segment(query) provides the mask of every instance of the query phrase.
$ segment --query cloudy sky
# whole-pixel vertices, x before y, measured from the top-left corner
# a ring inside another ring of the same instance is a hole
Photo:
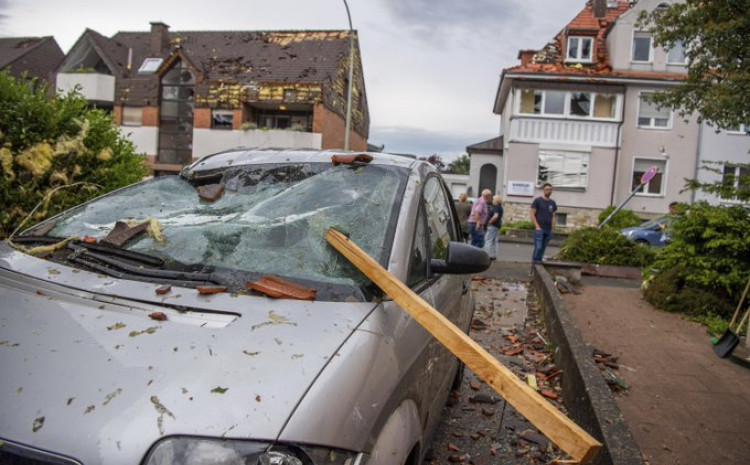
[[[540,49],[585,6],[586,0],[348,0],[353,26],[359,34],[371,121],[370,143],[384,146],[389,151],[427,156],[436,153],[449,160],[465,152],[465,146],[499,136],[499,117],[491,112],[502,69],[516,65],[519,49]],[[348,23],[343,0],[41,0],[0,0],[0,37],[53,36],[66,53],[87,27],[110,37],[118,31],[148,31],[152,21],[162,21],[175,30],[348,29]]]

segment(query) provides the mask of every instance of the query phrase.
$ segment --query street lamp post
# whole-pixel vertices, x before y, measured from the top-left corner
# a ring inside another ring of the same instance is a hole
[[[349,57],[349,64],[348,83],[345,134],[344,150],[349,150],[352,105],[353,85],[354,53],[354,34],[350,12],[347,1],[343,0],[347,14],[349,26],[349,35],[350,41],[349,46],[350,50]]]

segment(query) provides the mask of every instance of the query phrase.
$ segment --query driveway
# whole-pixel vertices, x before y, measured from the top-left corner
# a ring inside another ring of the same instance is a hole
[[[589,279],[585,279],[580,295],[566,294],[565,303],[585,341],[597,349],[617,356],[620,367],[616,374],[630,385],[630,389],[615,395],[615,399],[645,459],[652,465],[704,465],[708,464],[743,465],[750,463],[750,442],[747,438],[750,421],[750,370],[718,357],[713,352],[709,336],[701,325],[684,320],[680,315],[658,311],[642,299],[638,281]]]

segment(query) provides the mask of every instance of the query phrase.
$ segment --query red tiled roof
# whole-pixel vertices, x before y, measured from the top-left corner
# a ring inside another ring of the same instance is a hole
[[[607,8],[605,18],[596,18],[594,14],[593,2],[589,1],[578,15],[542,49],[535,52],[526,50],[519,53],[520,65],[506,69],[505,74],[520,74],[559,75],[561,79],[571,78],[576,76],[641,79],[678,80],[685,79],[682,75],[670,73],[637,72],[625,71],[614,71],[609,60],[609,55],[606,44],[606,38],[611,26],[619,16],[629,10],[629,1],[619,1],[616,8]],[[582,35],[595,37],[593,54],[591,63],[565,63],[566,37],[570,35]]]

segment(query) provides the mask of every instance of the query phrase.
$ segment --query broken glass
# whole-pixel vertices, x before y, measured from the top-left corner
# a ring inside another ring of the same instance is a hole
[[[59,237],[90,236],[101,240],[114,228],[117,221],[139,222],[152,219],[158,222],[164,240],[144,234],[128,242],[122,247],[184,264],[266,275],[270,274],[324,283],[363,286],[368,280],[325,241],[325,232],[332,227],[348,235],[356,244],[384,266],[387,262],[396,220],[408,173],[402,168],[372,164],[361,166],[342,165],[334,167],[329,163],[313,164],[271,164],[231,167],[220,173],[212,173],[202,181],[192,181],[176,176],[161,177],[123,189],[77,208],[55,219],[55,226],[48,234]],[[226,191],[214,202],[199,198],[196,184],[204,183],[219,181]]]

